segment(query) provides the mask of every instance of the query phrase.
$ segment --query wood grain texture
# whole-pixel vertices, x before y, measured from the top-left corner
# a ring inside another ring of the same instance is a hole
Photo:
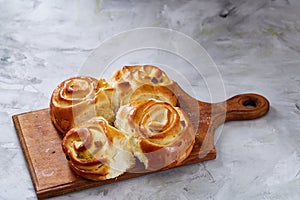
[[[61,147],[61,135],[54,127],[50,118],[49,109],[43,109],[26,113],[15,115],[13,117],[14,124],[24,153],[38,199],[43,199],[71,192],[115,182],[149,174],[150,173],[127,173],[117,178],[109,180],[96,182],[84,179],[74,174],[70,168]],[[211,160],[216,158],[216,151],[214,145],[214,130],[221,124],[227,121],[238,120],[246,120],[258,118],[266,114],[269,109],[269,103],[267,99],[257,94],[242,94],[231,98],[224,102],[216,103],[207,103],[196,100],[186,94],[183,91],[178,93],[179,104],[185,111],[188,115],[196,132],[196,142],[190,155],[180,166]]]

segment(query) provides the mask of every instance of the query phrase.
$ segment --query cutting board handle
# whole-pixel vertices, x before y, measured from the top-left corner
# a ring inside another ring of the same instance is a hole
[[[231,98],[226,101],[226,116],[225,121],[242,120],[249,120],[258,118],[263,116],[268,112],[270,104],[268,100],[264,97],[258,94],[249,93],[247,94],[243,94],[237,95]]]

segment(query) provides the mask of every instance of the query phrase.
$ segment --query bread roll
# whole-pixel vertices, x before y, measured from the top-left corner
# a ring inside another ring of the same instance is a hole
[[[179,107],[174,107],[169,103],[160,101],[153,99],[145,100],[134,101],[126,105],[120,107],[116,116],[115,126],[122,132],[132,138],[132,146],[134,154],[144,165],[146,170],[153,171],[178,165],[180,163],[190,154],[195,140],[195,135],[193,129],[189,120]]]
[[[119,176],[135,165],[135,159],[132,153],[129,143],[129,138],[124,134],[110,125],[108,123],[104,118],[98,117],[85,122],[71,129],[65,136],[62,143],[63,150],[69,161],[71,168],[79,175],[88,179],[97,181],[111,179]]]
[[[54,91],[51,98],[50,103],[50,114],[52,121],[57,129],[64,135],[65,133],[77,124],[83,122],[92,118],[96,116],[103,116],[111,122],[114,120],[114,114],[111,107],[111,101],[108,93],[110,85],[103,79],[98,80],[94,78],[90,77],[74,77],[66,80],[61,83]]]
[[[113,109],[116,113],[120,106],[124,105],[136,100],[140,100],[152,98],[168,102],[175,107],[177,103],[177,98],[175,93],[168,87],[175,83],[162,71],[158,68],[154,66],[148,65],[143,66],[126,66],[121,69],[116,71],[110,79],[110,82],[113,88],[115,89],[112,100]]]

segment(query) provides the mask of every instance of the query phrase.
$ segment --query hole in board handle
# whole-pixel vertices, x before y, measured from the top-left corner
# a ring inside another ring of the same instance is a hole
[[[257,101],[253,99],[249,99],[243,102],[243,106],[244,106],[248,108],[256,108],[257,106]]]

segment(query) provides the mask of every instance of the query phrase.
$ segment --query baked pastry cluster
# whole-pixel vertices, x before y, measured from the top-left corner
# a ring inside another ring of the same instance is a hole
[[[91,180],[105,180],[115,178],[129,171],[133,173],[137,163],[142,163],[145,171],[154,171],[175,166],[179,164],[189,156],[195,141],[195,133],[187,116],[178,105],[176,94],[172,91],[172,87],[175,83],[159,68],[149,65],[142,66],[126,66],[114,73],[109,81],[102,79],[98,80],[92,77],[73,77],[62,82],[53,92],[50,103],[50,115],[53,123],[63,136],[62,146],[71,167],[78,175]]]

